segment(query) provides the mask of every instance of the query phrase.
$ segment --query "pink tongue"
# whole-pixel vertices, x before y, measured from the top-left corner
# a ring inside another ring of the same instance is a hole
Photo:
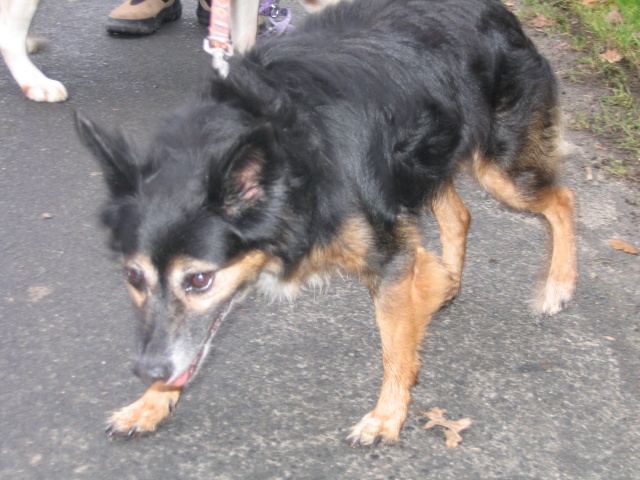
[[[187,382],[189,378],[189,369],[187,369],[183,374],[178,377],[175,381],[171,383],[171,386],[178,387],[183,387]]]

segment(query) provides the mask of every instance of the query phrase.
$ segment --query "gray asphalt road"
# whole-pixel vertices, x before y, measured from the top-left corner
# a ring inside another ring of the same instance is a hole
[[[531,316],[528,303],[543,266],[546,231],[537,218],[505,210],[463,176],[458,187],[473,216],[462,294],[452,306],[437,315],[423,348],[423,368],[400,444],[394,446],[352,449],[343,441],[350,427],[374,405],[381,379],[381,354],[367,291],[349,279],[338,279],[324,292],[307,292],[294,304],[269,304],[253,298],[224,325],[203,371],[182,399],[176,413],[154,436],[132,441],[108,439],[103,432],[107,412],[135,400],[145,387],[131,373],[133,318],[117,264],[109,252],[95,215],[106,196],[96,166],[77,140],[70,120],[73,108],[145,140],[152,125],[170,109],[196,96],[209,66],[200,46],[204,31],[195,21],[195,2],[185,2],[184,18],[143,39],[113,39],[103,31],[104,18],[116,2],[80,0],[45,2],[34,24],[38,33],[51,39],[51,48],[33,59],[51,76],[64,82],[71,96],[65,105],[36,104],[23,98],[2,64],[0,73],[0,477],[10,479],[304,478],[491,479],[638,479],[640,468],[639,364],[640,352],[640,259],[609,248],[607,241],[615,236],[639,244],[638,192],[595,171],[595,178],[588,182],[584,169],[603,154],[597,140],[583,133],[569,136],[578,148],[567,160],[566,183],[576,190],[579,199],[578,226],[581,282],[575,299],[563,313],[549,319]],[[459,449],[446,450],[442,431],[421,429],[425,421],[419,410],[436,406],[447,409],[452,418],[471,417],[474,421]],[[425,223],[425,245],[438,249],[434,222]],[[566,97],[583,98],[575,86],[565,86]]]

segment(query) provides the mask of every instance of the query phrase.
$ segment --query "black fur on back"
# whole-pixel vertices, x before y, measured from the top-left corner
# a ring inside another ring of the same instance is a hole
[[[328,242],[345,220],[357,216],[367,218],[380,245],[392,245],[398,215],[418,215],[429,203],[444,181],[450,180],[460,162],[469,158],[476,149],[509,170],[528,169],[514,160],[526,144],[531,118],[549,119],[556,105],[553,73],[523,33],[516,19],[498,0],[357,0],[340,4],[313,16],[293,34],[231,59],[229,77],[212,79],[210,89],[199,103],[185,107],[168,119],[148,150],[119,170],[131,181],[117,180],[111,189],[114,200],[108,207],[106,218],[122,251],[148,250],[159,266],[172,255],[185,253],[222,263],[241,250],[258,247],[281,259],[290,269],[315,245]],[[105,161],[107,171],[115,168]]]

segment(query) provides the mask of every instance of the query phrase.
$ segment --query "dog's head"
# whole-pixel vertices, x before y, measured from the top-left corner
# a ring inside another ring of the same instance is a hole
[[[76,115],[76,126],[81,140],[99,160],[110,195],[102,216],[103,222],[111,231],[113,247],[123,255],[124,275],[131,297],[139,312],[139,347],[134,372],[146,380],[162,380],[175,386],[181,386],[191,379],[208,351],[210,342],[224,316],[272,260],[271,252],[281,232],[288,187],[286,163],[271,126],[233,108],[218,104],[207,103],[182,109],[167,120],[147,149],[140,149],[118,132],[105,130],[81,115]]]

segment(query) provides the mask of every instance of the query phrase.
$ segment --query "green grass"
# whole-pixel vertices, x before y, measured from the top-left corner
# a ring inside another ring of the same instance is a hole
[[[613,174],[640,181],[640,0],[596,0],[590,3],[586,0],[522,0],[528,8],[522,15],[525,22],[543,14],[550,21],[543,28],[550,33],[564,35],[572,48],[584,54],[579,67],[570,71],[567,78],[580,83],[587,75],[595,78],[609,88],[610,94],[599,99],[601,113],[594,115],[580,114],[571,127],[578,129],[589,129],[597,134],[615,138],[618,147],[623,148],[625,158],[610,161],[606,169]],[[617,52],[622,59],[613,63],[606,62],[601,55],[609,51]]]
[[[623,58],[624,65],[634,71],[636,75],[640,73],[640,2],[633,0],[602,1],[594,3],[592,7],[588,7],[580,2],[573,0],[574,7],[581,17],[589,32],[598,39],[600,45],[612,49],[617,49]],[[620,15],[616,15],[616,10]]]
[[[524,0],[524,4],[532,8],[533,14],[542,14],[551,20],[554,28],[568,34],[576,34],[572,40],[575,47],[582,49],[587,49],[591,47],[594,53],[600,54],[612,49],[617,49],[622,56],[622,65],[637,75],[640,74],[640,0],[595,0],[588,5],[584,5],[591,0]]]

